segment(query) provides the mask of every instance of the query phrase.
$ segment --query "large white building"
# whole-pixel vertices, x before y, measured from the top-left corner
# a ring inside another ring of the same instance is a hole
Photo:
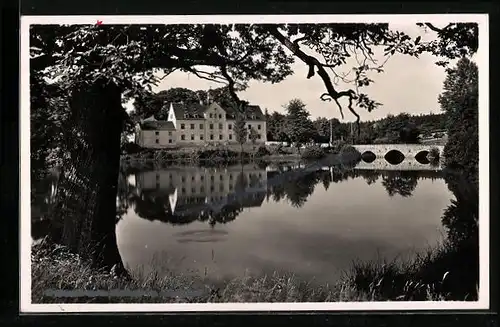
[[[162,148],[178,146],[200,145],[207,144],[223,144],[238,143],[234,131],[235,118],[236,112],[234,108],[223,108],[218,104],[213,102],[208,105],[204,105],[196,103],[192,104],[178,103],[170,103],[168,111],[168,116],[167,120],[157,120],[152,116],[140,122],[136,128],[135,142],[142,147],[155,148]],[[265,143],[267,133],[265,116],[259,106],[255,105],[247,105],[244,111],[246,116],[245,122],[249,131],[247,134],[247,142],[250,142],[250,130],[253,129],[257,136],[256,143]]]

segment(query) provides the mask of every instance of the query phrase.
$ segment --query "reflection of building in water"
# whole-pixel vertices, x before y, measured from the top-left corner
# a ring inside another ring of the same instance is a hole
[[[172,213],[180,208],[219,202],[239,202],[244,207],[260,206],[265,198],[267,183],[267,172],[255,165],[244,165],[219,168],[181,167],[172,166],[162,170],[141,172],[136,175],[136,183],[140,198],[152,193],[164,196],[168,196]],[[246,190],[245,196],[234,196],[235,192]]]

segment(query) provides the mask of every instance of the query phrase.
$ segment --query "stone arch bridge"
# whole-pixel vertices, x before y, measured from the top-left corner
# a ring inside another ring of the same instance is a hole
[[[382,158],[386,156],[386,154],[392,151],[397,151],[403,154],[407,158],[414,158],[417,154],[422,153],[428,153],[432,148],[437,148],[441,156],[444,148],[444,145],[435,145],[413,144],[367,144],[365,145],[352,145],[362,154],[369,152],[373,153],[377,158]]]

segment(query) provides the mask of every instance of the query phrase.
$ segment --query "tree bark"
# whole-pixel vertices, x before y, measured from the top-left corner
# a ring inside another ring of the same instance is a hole
[[[70,101],[71,117],[71,129],[66,139],[68,157],[64,160],[63,169],[56,196],[56,202],[50,236],[53,242],[67,246],[73,252],[90,261],[94,268],[110,269],[114,266],[115,272],[119,274],[126,273],[117,245],[115,226],[116,218],[116,202],[120,157],[120,140],[125,113],[121,103],[121,90],[115,85],[99,79],[91,86],[73,90]]]

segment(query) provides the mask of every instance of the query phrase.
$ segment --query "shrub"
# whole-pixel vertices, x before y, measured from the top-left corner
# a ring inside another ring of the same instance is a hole
[[[323,148],[320,147],[316,145],[312,146],[310,146],[305,148],[301,155],[301,158],[304,159],[319,159],[323,158],[326,154]]]
[[[145,150],[147,151],[144,151],[140,153],[140,157],[144,159],[154,159],[154,152],[150,150]]]
[[[209,149],[197,152],[197,156],[200,160],[217,161],[232,161],[236,160],[241,157],[248,159],[249,155],[246,151],[242,153],[230,150],[226,148],[220,148],[216,149]]]
[[[137,144],[133,142],[129,142],[122,145],[122,154],[134,154],[142,151],[143,149],[142,147]]]
[[[271,154],[269,150],[264,146],[260,146],[257,150],[255,154],[255,156],[260,157],[267,156]]]
[[[338,140],[333,142],[330,148],[332,153],[340,153],[343,148],[344,147],[348,144],[344,141],[342,141]]]
[[[438,148],[434,147],[431,150],[430,148],[429,154],[429,158],[435,158],[439,159],[440,155],[440,152]]]
[[[350,145],[344,145],[341,149],[339,154],[344,158],[349,161],[360,161],[361,159],[361,153],[354,147]]]
[[[155,153],[155,159],[160,160],[167,160],[169,156],[169,154],[167,150],[161,149],[162,150],[157,150]]]
[[[270,153],[274,155],[278,155],[283,153],[283,145],[279,144],[277,145],[273,145],[269,147],[270,151]]]

